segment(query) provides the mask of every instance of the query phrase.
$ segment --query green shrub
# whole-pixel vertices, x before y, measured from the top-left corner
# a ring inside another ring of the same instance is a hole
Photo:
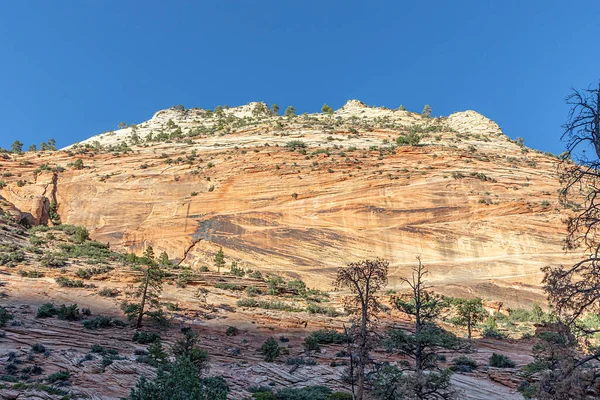
[[[80,319],[79,309],[77,304],[73,304],[69,306],[64,305],[63,303],[57,310],[57,315],[58,319],[71,321],[75,321]]]
[[[55,316],[58,312],[54,305],[51,303],[45,303],[39,307],[36,316],[36,318],[50,318]]]
[[[229,336],[235,336],[239,334],[239,329],[233,326],[229,326],[226,331],[226,335]]]
[[[493,353],[489,360],[489,365],[493,367],[502,368],[513,368],[516,366],[515,362],[509,359],[506,355],[495,353]]]
[[[8,322],[14,318],[15,317],[4,308],[5,307],[0,306],[0,327],[4,327]]]
[[[48,376],[47,380],[51,383],[54,383],[60,381],[67,381],[70,377],[70,372],[66,370],[61,370],[63,371],[56,372]]]
[[[98,295],[105,297],[115,297],[119,295],[120,294],[120,290],[115,288],[104,288],[98,291]]]
[[[330,317],[335,317],[339,315],[339,314],[333,307],[320,305],[320,304],[310,302],[306,308],[306,311],[312,314],[322,314],[326,315]]]
[[[421,140],[421,136],[418,134],[413,132],[409,132],[407,135],[403,136],[399,136],[396,140],[397,145],[400,146],[417,146]]]
[[[286,364],[289,365],[316,365],[317,363],[315,359],[314,358],[310,358],[306,359],[302,357],[291,357],[286,359]]]
[[[221,282],[222,283],[217,283],[213,286],[216,288],[225,290],[240,291],[244,290],[245,289],[241,286],[233,283]]]
[[[477,369],[477,364],[475,360],[466,356],[459,356],[453,360],[453,364],[452,370],[460,372],[472,372],[473,370]]]
[[[292,140],[294,141],[287,142],[285,146],[287,148],[293,151],[294,150],[299,149],[303,149],[307,147],[306,143],[302,142],[304,141],[296,140]]]
[[[320,348],[319,341],[312,335],[305,338],[304,341],[303,345],[306,351],[308,352],[315,351],[315,352],[320,350]]]
[[[238,307],[251,307],[267,309],[271,309],[292,312],[299,312],[304,310],[295,306],[291,304],[279,301],[258,300],[251,298],[247,298],[245,299],[241,299],[236,302]]]
[[[253,296],[261,294],[260,290],[256,287],[254,286],[247,286],[245,290],[246,295],[251,296]]]
[[[76,227],[75,231],[72,236],[71,238],[75,244],[81,244],[88,240],[89,240],[89,232],[83,227]]]
[[[36,343],[31,346],[31,351],[35,353],[45,353],[46,351],[46,350],[45,346],[40,343]]]
[[[274,361],[281,353],[281,349],[276,339],[272,338],[268,338],[263,344],[259,350],[261,354],[263,354],[265,361],[270,362]]]
[[[65,265],[66,263],[66,258],[62,255],[59,253],[45,253],[40,259],[40,264],[45,267],[61,267]]]
[[[81,280],[73,280],[68,278],[64,276],[60,276],[56,278],[55,279],[56,283],[61,287],[69,287],[80,288],[85,286],[83,281]]]
[[[160,341],[161,337],[158,333],[154,332],[138,331],[136,331],[133,336],[132,340],[137,343],[142,344],[147,344],[152,343],[158,341]]]
[[[122,327],[127,325],[126,323],[118,319],[112,317],[102,316],[97,316],[97,317],[83,321],[84,328],[92,330],[102,329],[114,327]]]
[[[347,337],[345,333],[340,333],[334,330],[322,329],[311,333],[310,337],[313,337],[318,343],[323,344],[338,344],[347,343]]]

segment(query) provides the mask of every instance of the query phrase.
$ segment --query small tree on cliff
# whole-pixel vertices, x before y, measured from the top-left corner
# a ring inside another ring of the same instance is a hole
[[[375,296],[376,292],[384,288],[387,284],[388,262],[381,259],[376,259],[351,263],[338,269],[335,284],[336,289],[349,289],[352,294],[344,299],[344,306],[347,311],[354,319],[351,331],[354,346],[358,355],[358,360],[351,359],[350,372],[351,378],[354,379],[354,363],[356,363],[357,390],[356,399],[360,400],[364,399],[365,370],[369,360],[369,354],[376,341],[373,328],[376,322],[375,314],[380,308],[380,303]]]
[[[432,108],[427,104],[426,104],[423,109],[421,113],[421,117],[422,116],[426,118],[430,118],[432,113]]]
[[[288,117],[292,117],[296,115],[296,111],[294,107],[290,105],[290,106],[287,107],[285,111],[284,116]]]
[[[278,115],[280,107],[276,104],[272,104],[271,107],[271,114],[274,115]]]
[[[135,326],[138,330],[142,325],[142,320],[144,315],[150,315],[155,321],[162,322],[164,318],[159,300],[160,295],[162,291],[162,286],[164,279],[164,275],[162,270],[153,260],[148,262],[149,258],[144,253],[143,262],[148,265],[142,268],[142,275],[139,279],[139,285],[135,288],[126,292],[132,301],[123,303],[121,307],[130,320],[136,320]]]
[[[23,144],[21,141],[17,140],[13,142],[11,146],[11,152],[16,153],[22,153],[23,145]]]
[[[222,246],[216,254],[214,260],[214,264],[217,269],[218,273],[220,273],[220,269],[225,266],[225,262],[224,255],[222,248]]]

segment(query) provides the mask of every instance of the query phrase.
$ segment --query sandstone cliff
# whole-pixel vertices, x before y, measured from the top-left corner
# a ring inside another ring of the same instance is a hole
[[[358,101],[351,101],[331,115],[317,114],[288,117],[270,115],[262,102],[218,111],[171,109],[159,111],[147,122],[113,132],[107,132],[60,151],[11,156],[0,160],[0,171],[6,184],[0,191],[3,207],[35,224],[47,222],[53,201],[63,223],[87,226],[93,238],[114,248],[141,253],[150,243],[157,252],[166,251],[171,258],[194,267],[210,265],[216,251],[222,246],[228,262],[235,261],[242,266],[304,279],[312,286],[328,288],[336,267],[350,261],[378,256],[390,261],[390,287],[399,285],[397,278],[407,272],[419,254],[431,271],[430,280],[446,292],[516,302],[539,300],[540,266],[567,263],[575,258],[562,252],[563,214],[557,203],[556,158],[517,144],[504,135],[496,123],[471,110],[440,118],[425,118],[412,112],[369,107]],[[394,146],[399,136],[407,140],[419,134],[419,146]]]

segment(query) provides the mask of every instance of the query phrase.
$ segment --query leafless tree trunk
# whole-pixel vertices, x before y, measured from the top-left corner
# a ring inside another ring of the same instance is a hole
[[[364,396],[365,376],[365,367],[369,360],[369,354],[372,343],[372,326],[375,319],[374,315],[380,306],[375,293],[387,285],[388,262],[380,259],[367,260],[349,264],[345,267],[338,269],[335,284],[336,288],[347,288],[351,291],[352,295],[345,298],[344,304],[347,311],[358,319],[357,323],[358,327],[355,340],[358,350],[357,371],[357,385],[356,400],[363,400]]]
[[[142,284],[142,291],[140,305],[139,312],[136,324],[136,329],[139,329],[142,325],[142,319],[144,314],[144,310],[147,296],[147,292],[149,281],[149,268],[151,267],[148,267],[145,272],[144,276],[144,280]]]
[[[566,101],[571,107],[562,140],[566,142],[566,150],[559,165],[559,175],[561,183],[560,200],[563,205],[575,212],[567,221],[567,235],[564,247],[569,250],[583,249],[582,259],[568,268],[548,266],[542,269],[545,274],[543,282],[550,302],[554,305],[561,320],[570,328],[575,327],[579,318],[590,312],[600,314],[600,80],[597,87],[579,91],[575,89]],[[574,373],[575,369],[594,360],[600,360],[600,351],[596,351],[582,358],[572,366],[570,371],[564,371],[558,376],[563,376],[565,381]],[[583,330],[584,335],[594,334],[600,330]]]

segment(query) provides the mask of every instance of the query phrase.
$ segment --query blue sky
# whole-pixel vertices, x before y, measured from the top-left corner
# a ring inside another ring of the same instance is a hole
[[[402,103],[408,110],[419,111],[428,102],[437,116],[472,108],[498,122],[509,137],[522,136],[530,147],[560,153],[563,147],[559,140],[567,111],[564,100],[571,87],[584,88],[600,79],[600,54],[597,50],[600,1],[511,0],[501,1],[484,0],[376,1],[187,1],[23,0],[0,2],[0,147],[8,147],[17,138],[27,146],[54,138],[60,147],[116,127],[119,122],[138,123],[150,118],[155,111],[180,103],[187,107],[214,108],[217,104],[240,105],[253,100],[295,106],[298,112],[316,112],[326,102],[336,109],[353,97],[368,104],[396,107]]]

